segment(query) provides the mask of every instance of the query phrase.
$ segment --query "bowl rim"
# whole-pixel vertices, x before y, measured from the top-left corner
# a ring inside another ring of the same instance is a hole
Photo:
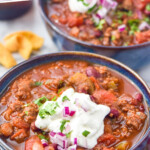
[[[44,0],[38,0],[39,8],[41,15],[48,24],[53,30],[65,38],[75,43],[81,44],[82,45],[88,47],[103,49],[115,50],[118,51],[118,50],[133,49],[143,47],[150,46],[150,41],[139,44],[128,46],[111,46],[95,45],[94,44],[87,42],[85,42],[76,38],[75,38],[64,32],[55,25],[48,17],[49,16],[47,16],[42,4],[46,3],[46,1]]]
[[[131,73],[134,77],[134,78],[138,79],[138,80],[144,87],[148,93],[150,93],[150,89],[149,88],[142,78],[134,71],[127,66],[120,62],[108,57],[101,55],[91,53],[83,52],[79,52],[72,51],[68,52],[60,52],[47,54],[34,57],[28,60],[22,62],[17,65],[9,70],[9,71],[4,74],[0,79],[0,84],[12,73],[14,72],[20,67],[27,65],[28,63],[32,63],[32,62],[40,59],[44,59],[44,57],[58,57],[62,55],[75,55],[77,56],[82,55],[87,57],[91,57],[95,59],[104,60],[116,66],[118,66]],[[132,147],[130,150],[134,150],[136,148],[148,137],[150,130],[150,125],[149,125],[146,131],[141,139],[134,145]],[[0,145],[1,145],[5,148],[12,150],[7,144],[3,142],[1,138],[0,139]],[[4,89],[5,89],[12,83],[8,83],[10,84],[5,85]],[[0,95],[1,97],[4,92],[5,91],[0,92]],[[11,81],[11,82],[17,78],[17,76]],[[24,72],[22,72],[18,74],[20,75]],[[29,68],[31,69],[35,68],[33,67]],[[147,103],[148,107],[150,107],[148,104]],[[25,70],[25,71],[26,72],[28,69]],[[41,64],[40,62],[39,65]],[[126,77],[128,78],[127,75]]]

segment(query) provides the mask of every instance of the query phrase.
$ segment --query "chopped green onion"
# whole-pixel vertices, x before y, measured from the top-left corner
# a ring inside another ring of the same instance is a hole
[[[50,100],[44,96],[42,97],[37,99],[33,102],[39,106],[43,105],[44,101],[45,102]]]
[[[68,120],[62,120],[60,128],[60,130],[62,133],[65,128],[65,124],[68,122],[71,122]]]
[[[101,20],[100,20],[99,24],[97,26],[98,29],[102,30],[103,29],[103,25],[107,22],[103,19]]]
[[[42,82],[36,81],[33,83],[33,86],[41,86],[42,84]]]
[[[56,101],[57,97],[55,95],[54,98],[50,101]]]
[[[146,5],[146,10],[149,11],[150,11],[150,3]]]
[[[67,136],[65,137],[70,138],[71,136],[72,131],[71,131],[65,135]]]
[[[28,111],[25,111],[25,113],[28,117]]]
[[[62,90],[63,89],[58,89],[58,92],[56,93],[60,94],[60,93]]]
[[[70,99],[66,96],[65,95],[62,99],[63,102],[67,100],[70,101]]]
[[[44,139],[48,141],[50,139],[47,138],[43,135],[38,135],[38,136],[41,140]]]
[[[138,19],[132,19],[128,21],[128,22],[130,29],[129,34],[131,35],[138,31],[139,31],[139,26],[140,20]]]
[[[46,117],[47,115],[51,115],[51,116],[55,114],[56,114],[56,110],[59,106],[57,102],[55,103],[48,103],[44,108],[41,106],[39,111],[39,115],[42,119]]]
[[[82,2],[84,6],[89,6],[89,4],[85,3],[84,0],[77,0]]]
[[[113,34],[111,37],[111,41],[114,41],[116,38]]]
[[[93,12],[97,5],[95,4],[94,6],[88,9],[88,13],[89,13]]]
[[[145,17],[144,20],[145,21],[149,24],[150,24],[150,18],[149,17]]]
[[[28,104],[25,104],[24,107],[28,107],[29,106],[29,102]]]
[[[90,132],[86,130],[83,132],[82,131],[82,135],[86,137],[90,134]]]

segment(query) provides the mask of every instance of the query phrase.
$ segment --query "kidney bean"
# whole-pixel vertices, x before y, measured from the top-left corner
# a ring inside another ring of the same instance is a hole
[[[97,30],[95,32],[95,36],[98,37],[100,37],[102,35],[101,31]]]
[[[91,67],[87,67],[86,72],[87,76],[89,77],[94,76],[92,77],[99,78],[100,77],[100,73],[93,67],[89,66]]]
[[[135,99],[139,102],[142,102],[143,100],[143,95],[141,93],[137,93],[132,97]]]
[[[110,114],[113,114],[113,117],[118,117],[120,113],[119,112],[117,109],[111,109],[110,112]]]

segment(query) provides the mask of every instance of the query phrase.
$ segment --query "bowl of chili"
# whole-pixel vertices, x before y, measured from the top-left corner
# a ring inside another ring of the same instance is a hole
[[[150,2],[146,0],[140,2],[135,0],[132,4],[132,0],[116,1],[110,0],[108,4],[111,6],[106,6],[108,0],[103,0],[106,4],[102,4],[94,5],[94,9],[90,13],[91,8],[88,9],[87,12],[81,13],[82,7],[77,8],[73,8],[72,12],[69,8],[69,3],[72,8],[72,0],[64,0],[66,1],[58,0],[49,0],[51,1],[43,0],[39,0],[40,10],[48,31],[53,40],[56,44],[60,50],[66,50],[85,51],[95,53],[97,53],[111,57],[120,61],[126,64],[134,69],[138,69],[145,63],[149,62],[150,50],[149,23],[149,15],[148,13]],[[75,0],[75,5],[83,3],[84,1]],[[113,7],[109,4],[110,2],[115,6],[117,2],[116,8],[112,9]],[[108,12],[106,16],[104,12]],[[136,5],[139,3],[140,6]],[[94,23],[97,21],[99,23]]]
[[[65,149],[82,149],[89,148],[94,150],[98,148],[104,150],[141,150],[147,145],[150,128],[149,108],[150,104],[150,91],[148,87],[138,74],[126,66],[119,62],[104,56],[90,53],[78,52],[63,52],[59,53],[55,53],[39,56],[23,62],[13,68],[4,75],[0,80],[0,145],[5,149],[38,149],[64,149],[64,145],[60,144],[62,139],[65,143],[72,141]],[[92,120],[96,114],[96,110],[92,112],[91,106],[95,107],[97,111],[99,106],[106,109],[104,119],[104,128],[101,126],[102,133],[99,133],[99,126],[94,126],[98,123],[91,124],[91,122],[95,122],[99,117],[98,115],[96,120]],[[89,121],[85,118],[78,122],[76,122],[79,109],[80,111],[79,116],[90,114],[94,114]],[[80,127],[81,128],[77,128],[70,123],[74,120]],[[65,119],[61,121],[62,115],[57,115],[62,111],[63,118],[67,117],[67,120]],[[102,135],[96,138],[93,136],[97,134],[97,133]],[[83,130],[82,134],[79,136],[80,132],[76,132],[81,129]],[[94,145],[91,141],[98,139]],[[70,92],[74,95],[75,99],[70,96]],[[59,133],[55,128],[59,127],[60,124]],[[55,125],[49,126],[53,121]],[[75,106],[76,110],[70,110]],[[52,122],[47,118],[51,119],[55,118]],[[84,141],[89,139],[88,144]],[[86,121],[86,126],[84,126],[84,121]],[[66,125],[70,126],[68,130]],[[88,125],[88,129],[84,130]],[[68,103],[66,107],[63,106]],[[47,106],[51,103],[50,107]],[[77,104],[77,99],[79,100]]]

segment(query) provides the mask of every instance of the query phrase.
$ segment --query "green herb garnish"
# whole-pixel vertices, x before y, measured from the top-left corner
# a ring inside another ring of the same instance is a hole
[[[30,104],[25,104],[24,107],[28,107],[29,105]]]
[[[94,6],[88,9],[88,13],[90,13],[94,11],[97,5],[95,4]]]
[[[103,29],[103,25],[107,22],[103,19],[102,18],[97,26],[98,29],[102,30]]]
[[[150,11],[150,3],[146,5],[146,10],[149,11]]]
[[[57,97],[55,95],[51,101],[56,101]]]
[[[86,137],[90,134],[90,132],[86,130],[83,132],[82,131],[82,135]]]
[[[28,111],[25,111],[25,113],[28,117]]]
[[[145,17],[144,20],[145,21],[149,24],[150,24],[150,18],[149,17]]]
[[[71,131],[65,135],[67,136],[65,137],[70,138],[71,136],[72,131]]]
[[[138,29],[140,21],[139,19],[131,19],[133,20],[129,20],[128,23],[130,27],[129,35],[130,33],[130,35],[134,34],[134,33],[139,31],[139,27]]]
[[[60,130],[62,133],[65,128],[65,124],[68,122],[71,122],[68,120],[62,120],[61,123]]]
[[[57,107],[59,107],[58,103],[56,102],[54,103],[48,103],[45,107],[41,107],[39,111],[39,115],[42,119],[46,117],[47,115],[51,115],[51,116],[57,113],[56,112]]]
[[[44,96],[42,97],[37,99],[33,102],[39,106],[43,105],[44,101],[45,102],[50,100]]]
[[[89,4],[85,3],[84,0],[77,0],[82,2],[84,6],[89,6]]]
[[[113,34],[111,37],[111,41],[114,41],[116,38]]]
[[[47,138],[43,135],[38,135],[38,136],[41,140],[44,139],[48,141],[50,139]]]
[[[65,95],[62,99],[63,102],[67,100],[70,101],[70,99],[66,96]]]
[[[41,86],[42,84],[42,82],[36,81],[33,83],[33,86]]]

